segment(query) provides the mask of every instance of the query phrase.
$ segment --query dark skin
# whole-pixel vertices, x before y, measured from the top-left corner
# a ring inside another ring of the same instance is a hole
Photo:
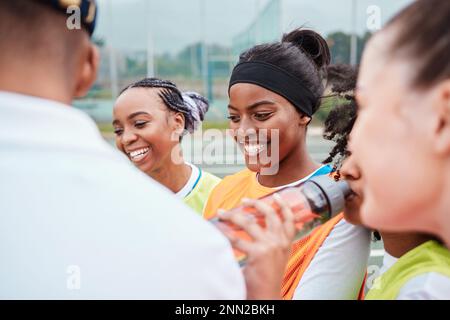
[[[184,162],[179,141],[180,136],[184,128],[184,116],[180,113],[170,112],[158,95],[160,89],[152,88],[130,88],[121,94],[116,101],[113,112],[114,116],[113,124],[116,137],[116,146],[121,151],[142,171],[174,192],[178,192],[186,184],[190,177],[192,168]],[[132,157],[130,153],[137,150],[146,150],[145,155],[138,157]]]
[[[353,195],[347,198],[344,211],[345,219],[350,223],[357,225],[361,225],[360,208],[364,198],[362,190],[363,190],[363,181],[361,173],[357,165],[353,160],[350,152],[344,162],[340,172],[341,175],[345,180],[349,182],[350,186],[354,193]],[[394,257],[399,258],[411,250],[425,242],[434,239],[430,236],[425,234],[414,232],[400,233],[385,232],[381,230],[379,232],[383,240],[385,251]]]
[[[299,113],[291,103],[281,96],[271,91],[257,85],[244,83],[239,83],[232,86],[230,90],[230,101],[228,106],[230,123],[230,129],[234,132],[256,132],[257,136],[263,128],[268,132],[264,137],[264,141],[257,140],[256,144],[263,144],[271,157],[271,148],[275,147],[276,141],[272,141],[272,134],[270,130],[279,130],[279,166],[278,173],[271,175],[260,174],[259,179],[260,184],[267,187],[276,187],[294,182],[308,175],[321,166],[313,161],[306,149],[306,127],[311,118]],[[256,163],[250,163],[253,155],[246,152],[245,146],[249,144],[255,136],[244,134],[240,144],[243,148],[246,162],[248,169],[255,172],[260,172],[265,165],[258,154]],[[236,137],[236,142],[240,142]]]

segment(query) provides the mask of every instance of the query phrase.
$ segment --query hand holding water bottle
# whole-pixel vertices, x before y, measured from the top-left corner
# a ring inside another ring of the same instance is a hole
[[[252,237],[253,241],[248,241],[241,238],[232,233],[225,233],[232,244],[234,248],[246,254],[247,258],[243,271],[246,282],[248,299],[280,299],[281,285],[285,268],[289,257],[291,245],[295,237],[297,228],[293,213],[287,204],[283,201],[279,195],[274,194],[274,199],[281,210],[282,220],[273,207],[259,200],[244,199],[242,203],[245,207],[254,209],[264,216],[266,223],[266,228],[261,227],[254,219],[249,219],[249,215],[242,212],[219,212],[220,219],[230,222],[239,227]]]
[[[294,239],[303,237],[310,233],[316,227],[324,223],[343,210],[345,197],[352,193],[346,182],[342,181],[337,182],[326,176],[314,178],[298,186],[282,189],[258,200],[245,199],[242,206],[232,210],[219,212],[219,218],[211,221],[226,235],[235,250],[235,254],[243,269],[247,287],[247,299],[280,299],[281,285],[285,269],[288,261],[291,245]]]

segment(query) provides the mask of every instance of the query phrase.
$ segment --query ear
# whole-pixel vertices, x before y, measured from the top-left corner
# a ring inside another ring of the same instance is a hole
[[[79,77],[77,80],[74,97],[79,98],[85,96],[96,80],[99,63],[100,58],[98,48],[94,44],[90,44],[87,48],[82,61],[80,69]]]
[[[172,118],[173,122],[172,121],[174,132],[175,133],[180,137],[183,135],[185,127],[185,118],[183,114],[179,112],[175,112],[177,113],[174,113]]]
[[[298,122],[300,126],[306,126],[310,123],[312,118],[304,114],[299,114],[297,111],[299,118],[299,122]]]
[[[434,137],[434,141],[435,151],[439,154],[446,156],[450,156],[450,80],[445,80],[447,81],[442,82],[436,87],[432,102],[437,116],[437,120],[435,126]]]

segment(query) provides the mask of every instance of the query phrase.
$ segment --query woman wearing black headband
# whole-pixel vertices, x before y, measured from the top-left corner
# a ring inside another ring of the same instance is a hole
[[[230,128],[244,153],[247,169],[227,177],[214,189],[209,198],[204,211],[205,219],[215,215],[219,209],[227,210],[239,205],[244,198],[255,199],[272,192],[278,188],[298,183],[317,175],[330,174],[331,168],[315,162],[307,152],[306,141],[306,131],[312,116],[319,108],[324,91],[324,84],[330,59],[330,52],[326,41],[314,31],[298,29],[284,35],[281,42],[260,45],[253,47],[241,54],[238,65],[234,68],[229,87],[229,110]],[[285,275],[282,291],[283,299],[354,299],[358,298],[365,273],[369,249],[369,232],[363,228],[350,225],[339,216],[319,229],[309,238],[301,244],[297,243],[289,264],[294,272]]]

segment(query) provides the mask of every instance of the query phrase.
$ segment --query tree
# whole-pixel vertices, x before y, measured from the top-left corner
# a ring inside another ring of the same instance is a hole
[[[327,40],[328,44],[329,44],[332,57],[332,63],[350,63],[350,51],[351,35],[343,32],[333,32],[328,35]],[[360,62],[363,50],[368,40],[372,35],[370,32],[366,32],[362,37],[360,36],[357,37],[357,64],[361,63]]]

